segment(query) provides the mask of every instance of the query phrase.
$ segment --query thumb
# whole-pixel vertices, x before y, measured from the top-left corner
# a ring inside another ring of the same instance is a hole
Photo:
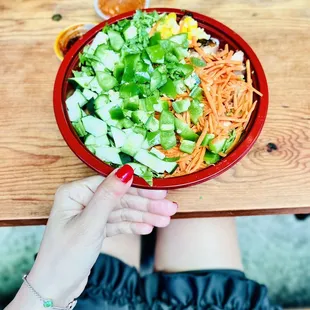
[[[98,187],[92,198],[84,210],[81,215],[86,221],[91,222],[93,226],[98,222],[101,226],[103,222],[106,223],[110,214],[113,210],[118,204],[120,199],[129,189],[132,183],[134,171],[131,166],[125,165],[118,169],[119,170],[114,170]]]

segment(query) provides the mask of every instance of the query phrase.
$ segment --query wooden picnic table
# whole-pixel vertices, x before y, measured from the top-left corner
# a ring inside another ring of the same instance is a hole
[[[270,107],[266,124],[260,137],[249,154],[234,167],[219,177],[206,183],[189,188],[171,191],[169,197],[179,204],[179,217],[207,216],[224,216],[285,213],[310,213],[310,59],[307,54],[310,49],[309,33],[310,23],[309,0],[278,0],[274,1],[260,0],[216,0],[212,1],[198,0],[151,0],[153,7],[174,7],[188,9],[209,15],[234,29],[253,47],[265,68],[270,90]],[[52,98],[53,84],[59,63],[53,51],[54,39],[63,28],[78,22],[100,22],[93,8],[93,1],[45,0],[29,0],[25,1],[5,1],[0,4],[0,24],[1,28],[0,45],[1,57],[0,94],[1,101],[0,124],[0,225],[38,224],[46,222],[53,200],[54,192],[60,184],[95,174],[73,154],[64,141],[54,119]],[[268,152],[267,143],[274,143],[277,149]],[[61,14],[62,18],[59,22],[52,19],[53,14]]]

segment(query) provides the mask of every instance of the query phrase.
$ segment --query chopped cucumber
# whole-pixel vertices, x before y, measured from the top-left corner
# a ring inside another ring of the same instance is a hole
[[[131,111],[135,111],[139,109],[139,97],[137,96],[135,96],[129,99],[124,100],[123,104],[123,108]]]
[[[103,135],[98,137],[92,136],[94,135],[89,135],[85,140],[84,144],[87,146],[93,146],[95,148],[102,146],[109,146],[110,144],[110,142],[107,136],[108,135]]]
[[[97,93],[97,94],[101,94],[103,91],[103,90],[99,84],[97,79],[95,76],[91,82],[90,82],[89,86],[90,90]]]
[[[111,89],[117,85],[118,83],[115,77],[113,77],[110,73],[104,72],[97,72],[96,75],[97,80],[99,84],[103,91],[107,91]]]
[[[165,157],[165,155],[161,152],[155,148],[153,146],[150,151],[150,153],[154,154],[156,156],[160,159],[164,159]]]
[[[107,124],[103,121],[99,119],[92,116],[87,116],[82,118],[82,121],[86,131],[96,137],[98,137],[106,134],[107,132]]]
[[[120,149],[112,147],[105,146],[101,146],[101,147],[96,148],[96,156],[102,160],[106,162],[107,162],[115,164],[122,165],[122,162],[119,155]]]
[[[190,93],[190,97],[192,97],[194,99],[201,100],[202,98],[203,89],[196,85],[191,91]]]
[[[134,130],[132,131],[136,133],[144,136],[145,139],[147,132],[147,130],[142,126],[138,125],[134,125],[133,129]]]
[[[77,101],[73,100],[66,100],[66,104],[69,118],[71,122],[77,122],[81,119],[82,115],[82,111]]]
[[[108,34],[110,41],[111,47],[114,49],[112,50],[119,51],[121,49],[125,42],[120,33],[114,30],[110,30],[109,29]]]
[[[84,144],[87,146],[88,145],[95,145],[96,143],[96,137],[92,136],[94,135],[89,135],[85,140]]]
[[[130,25],[127,29],[124,30],[123,34],[124,36],[126,41],[130,40],[136,37],[137,35],[137,29],[134,25]]]
[[[134,170],[134,174],[139,176],[142,178],[151,186],[153,185],[153,173],[145,166],[141,164],[137,163],[128,163],[133,169]]]
[[[173,162],[167,162],[160,159],[146,150],[142,149],[139,150],[139,151],[134,157],[135,160],[148,167],[158,173],[162,173],[166,172],[170,173],[177,167],[177,163]]]
[[[98,52],[98,58],[103,65],[103,67],[108,69],[108,70],[112,71],[114,70],[117,63],[119,63],[120,59],[120,55],[115,52],[111,50],[105,49],[102,48],[97,52],[96,50],[96,56]],[[97,72],[102,66],[97,66],[97,67],[93,69]],[[99,46],[98,49],[100,48]]]
[[[105,146],[109,146],[110,144],[110,142],[107,136],[108,135],[101,135],[103,136],[95,137],[95,145],[96,147]],[[85,142],[86,144],[86,141]]]
[[[132,121],[138,124],[144,123],[142,124],[144,124],[148,121],[149,117],[147,113],[146,112],[141,110],[136,110],[138,111],[133,111],[132,114]]]
[[[164,100],[158,99],[157,103],[158,101],[158,103],[153,105],[155,111],[157,112],[161,112],[165,110],[167,111],[169,110],[169,106],[168,102]]]
[[[76,89],[74,93],[69,97],[66,99],[66,103],[67,105],[70,104],[71,101],[74,101],[78,103],[80,107],[83,107],[87,102],[87,98],[85,98],[85,97],[79,89]]]
[[[96,99],[98,96],[98,94],[90,90],[85,88],[83,91],[83,95],[87,100]]]
[[[107,125],[116,127],[120,129],[122,128],[122,120],[116,120],[110,119],[106,121]]]
[[[134,172],[134,174],[140,176],[140,177],[145,174],[148,169],[147,167],[141,164],[137,163],[128,163],[128,165],[129,165],[133,168]]]
[[[92,145],[86,145],[86,147],[91,153],[95,154],[96,150]]]
[[[94,106],[95,110],[97,110],[106,106],[109,102],[109,97],[106,95],[101,95],[97,97],[94,102]]]
[[[186,33],[181,33],[170,37],[169,40],[182,46],[187,48],[188,46],[188,34]]]
[[[134,131],[133,130],[132,128],[127,128],[129,129],[123,129],[123,131],[126,135],[127,136],[131,135]]]
[[[87,135],[87,134],[83,125],[82,121],[80,120],[77,122],[72,122],[72,126],[73,126],[76,132],[79,137],[83,137]]]
[[[180,113],[188,111],[188,109],[190,105],[191,104],[189,99],[187,98],[188,99],[178,100],[172,103],[172,106],[174,110],[178,113]]]
[[[102,32],[98,32],[90,46],[89,45],[88,53],[93,54],[95,54],[94,53],[98,46],[102,44],[106,44],[108,40],[108,35]]]
[[[183,80],[177,80],[173,82],[176,88],[177,94],[183,94],[185,93],[187,89],[185,85]]]
[[[191,90],[196,86],[200,84],[200,80],[197,74],[196,73],[192,73],[191,75],[184,80],[185,85],[189,87],[190,91]]]
[[[106,104],[101,107],[94,112],[104,121],[106,121],[110,119],[111,117],[109,111],[115,106],[111,103],[107,103],[109,104]]]
[[[141,146],[144,141],[144,136],[140,134],[133,133],[129,135],[126,140],[124,145],[123,145],[121,149],[123,153],[127,154],[131,156],[135,156],[136,153],[140,150]]]
[[[159,130],[159,121],[152,115],[151,115],[145,124],[146,129],[152,132],[154,132],[158,130]]]
[[[92,76],[84,76],[80,77],[76,77],[67,79],[71,82],[72,81],[78,84],[80,87],[85,88],[90,88],[90,85],[91,81],[95,78]]]
[[[96,61],[92,61],[91,63],[92,67],[95,72],[99,71],[103,71],[107,68],[106,67],[102,62]]]
[[[122,126],[127,129],[133,127],[134,125],[134,123],[129,118],[125,117],[122,121]]]
[[[145,140],[142,146],[142,148],[147,149],[156,145],[159,145],[160,143],[160,131],[155,131],[157,132],[148,132]]]
[[[120,152],[119,155],[121,159],[123,165],[127,164],[131,162],[132,162],[133,158],[130,156],[124,153]]]
[[[115,145],[117,148],[121,148],[125,143],[126,139],[126,135],[123,131],[118,128],[114,127],[111,126],[111,131],[112,135]]]
[[[101,61],[104,57],[105,56],[104,53],[106,50],[109,50],[109,45],[107,44],[102,44],[98,46],[95,52],[95,55],[98,61],[101,62]]]

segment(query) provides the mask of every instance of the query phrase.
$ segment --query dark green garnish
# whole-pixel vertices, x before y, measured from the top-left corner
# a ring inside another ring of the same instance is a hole
[[[52,16],[52,20],[55,21],[60,21],[62,19],[62,15],[60,14],[55,14]]]

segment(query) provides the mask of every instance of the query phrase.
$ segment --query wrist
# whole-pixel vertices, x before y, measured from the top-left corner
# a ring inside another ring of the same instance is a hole
[[[41,301],[36,298],[36,297],[29,289],[25,284],[24,282],[13,300],[5,309],[6,310],[17,310],[21,309],[26,310],[44,310],[44,308]]]
[[[60,285],[56,283],[53,279],[53,275],[51,275],[47,272],[44,272],[40,267],[37,271],[34,267],[29,274],[27,278],[28,283],[30,284],[32,288],[36,290],[36,291],[43,299],[47,299],[53,302],[54,307],[58,307],[65,308],[75,299],[69,292],[63,291],[60,289]],[[31,289],[28,287],[29,291]],[[43,305],[42,301],[41,302]]]

